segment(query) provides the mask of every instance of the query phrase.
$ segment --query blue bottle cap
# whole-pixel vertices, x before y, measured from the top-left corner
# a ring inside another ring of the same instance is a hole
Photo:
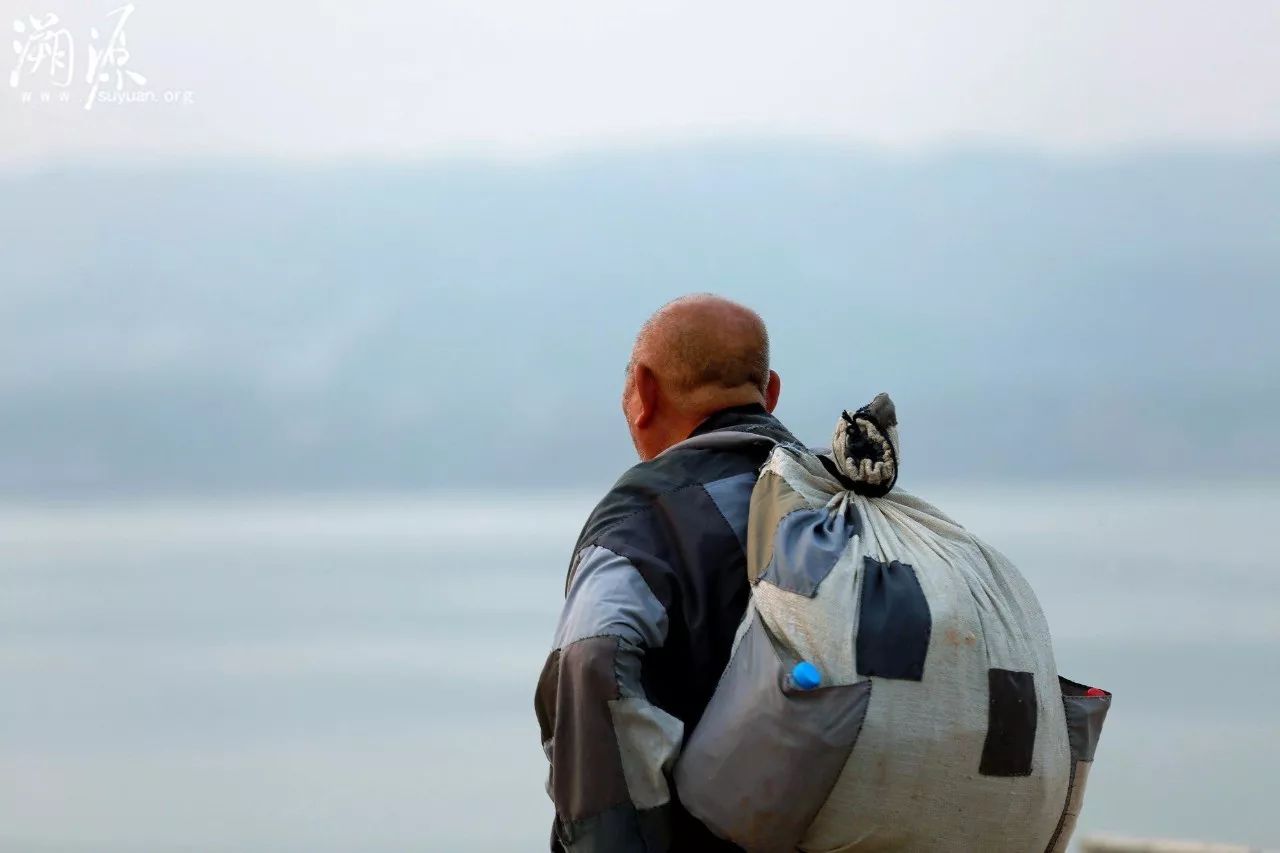
[[[808,661],[801,661],[794,666],[791,675],[792,681],[796,687],[802,690],[811,690],[820,686],[822,678],[819,669]]]

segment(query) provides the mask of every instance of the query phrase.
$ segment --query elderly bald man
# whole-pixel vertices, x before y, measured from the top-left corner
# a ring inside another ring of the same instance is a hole
[[[713,853],[740,849],[716,837],[681,807],[670,774],[683,742],[700,719],[726,663],[749,597],[744,548],[749,500],[757,472],[773,442],[797,441],[772,414],[780,393],[780,377],[770,369],[767,329],[755,312],[723,298],[700,293],[662,306],[640,329],[627,370],[622,409],[641,462],[626,471],[589,516],[574,551],[555,641],[537,686],[535,704],[543,745],[551,764],[548,789],[556,808],[550,849],[570,853]],[[769,442],[717,442],[716,432],[756,433]]]

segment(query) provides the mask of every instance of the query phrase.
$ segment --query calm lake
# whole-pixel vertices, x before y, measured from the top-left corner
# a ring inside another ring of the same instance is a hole
[[[543,496],[398,497],[4,506],[0,517],[0,850],[15,853],[146,853],[200,851],[507,853],[544,850],[550,815],[531,694],[553,632],[569,552],[594,496],[550,493]],[[1280,486],[1206,486],[1159,490],[1128,487],[950,488],[917,491],[1011,557],[1035,586],[1054,632],[1061,673],[1115,692],[1077,839],[1089,833],[1152,835],[1280,846],[1280,568],[1274,536],[1280,531]]]

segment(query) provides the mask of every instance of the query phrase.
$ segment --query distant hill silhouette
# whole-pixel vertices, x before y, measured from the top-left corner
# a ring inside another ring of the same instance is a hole
[[[106,492],[420,488],[606,484],[633,460],[617,402],[630,339],[649,311],[681,292],[711,290],[743,300],[766,316],[784,386],[781,414],[805,439],[824,443],[840,409],[887,389],[896,399],[903,425],[904,485],[920,479],[1273,477],[1280,474],[1280,153],[1165,153],[1071,160],[998,152],[960,152],[909,157],[815,145],[759,143],[645,150],[524,163],[465,162],[327,167],[218,163],[150,169],[87,167],[0,180],[0,491],[10,495]]]

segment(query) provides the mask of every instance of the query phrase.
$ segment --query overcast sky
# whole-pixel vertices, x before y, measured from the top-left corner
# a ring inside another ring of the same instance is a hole
[[[0,164],[9,169],[86,158],[257,156],[316,159],[474,153],[519,156],[720,136],[814,136],[911,149],[961,143],[988,143],[1070,152],[1148,145],[1274,145],[1280,142],[1280,4],[1272,0],[1101,2],[779,2],[660,0],[626,3],[579,0],[222,0],[138,0],[125,28],[130,68],[148,79],[127,88],[192,93],[190,105],[97,103],[84,111],[92,26],[105,42],[121,0],[0,0],[7,32],[14,18],[56,12],[75,47],[74,78],[67,87],[52,86],[47,64],[10,87],[9,75],[32,28],[16,34],[0,79]],[[68,103],[22,103],[24,92],[68,92]]]

